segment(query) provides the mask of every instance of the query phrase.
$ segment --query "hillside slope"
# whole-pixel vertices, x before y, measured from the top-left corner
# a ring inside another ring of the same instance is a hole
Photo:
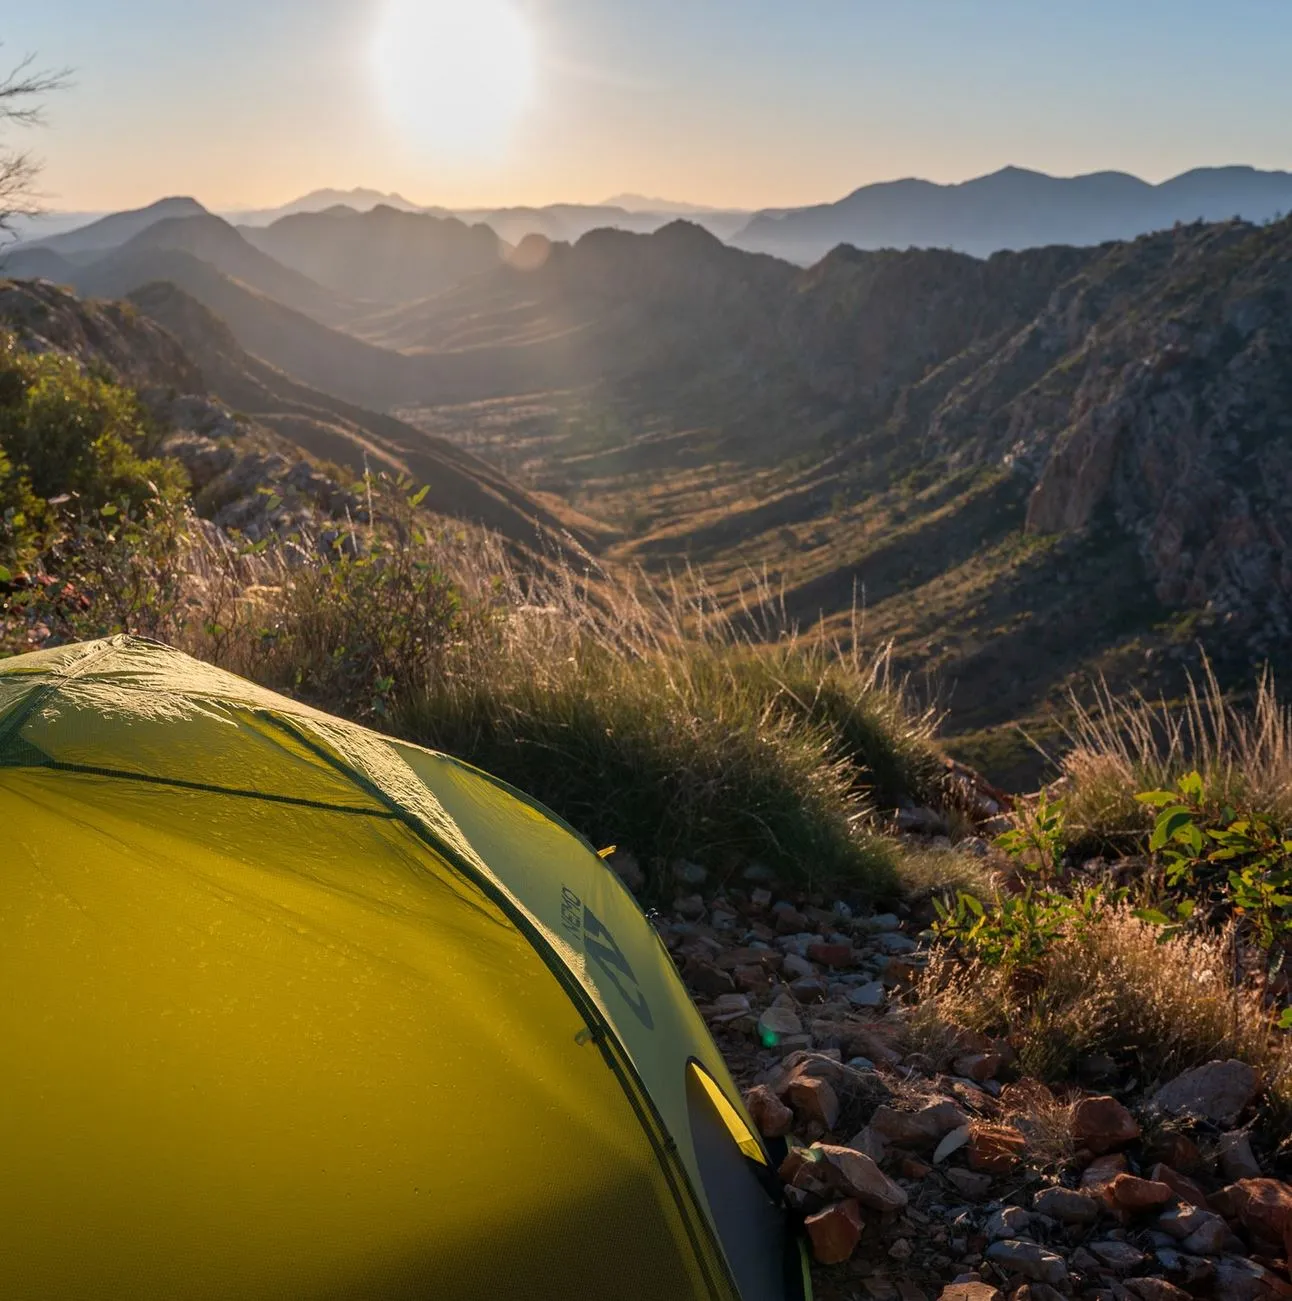
[[[402,211],[382,203],[363,213],[344,206],[286,216],[265,228],[245,227],[241,232],[248,242],[284,265],[349,298],[398,303],[433,295],[477,273],[497,267],[508,247],[486,226],[469,226],[455,219]]]
[[[360,474],[367,467],[409,477],[428,488],[425,507],[450,518],[490,528],[515,545],[540,554],[578,551],[577,519],[561,515],[511,483],[494,468],[455,447],[387,417],[345,404],[301,385],[244,353],[227,330],[208,310],[170,283],[146,287],[129,302],[84,302],[65,291],[41,282],[0,281],[0,324],[15,331],[31,346],[67,352],[87,364],[103,365],[128,384],[170,406],[175,395],[215,396],[278,436],[277,446],[305,457],[329,460]]]

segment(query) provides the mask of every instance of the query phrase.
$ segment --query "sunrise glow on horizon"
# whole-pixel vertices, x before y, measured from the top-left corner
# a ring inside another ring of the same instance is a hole
[[[1235,0],[1224,8],[1196,0],[1098,0],[1063,11],[1028,0],[927,0],[897,7],[874,0],[651,0],[185,0],[40,0],[0,19],[1,62],[34,53],[42,66],[73,68],[75,85],[48,104],[48,127],[23,141],[47,162],[41,185],[51,206],[86,210],[139,206],[165,194],[190,194],[219,209],[274,205],[316,188],[366,186],[449,207],[600,201],[626,191],[737,209],[832,201],[868,182],[910,176],[956,182],[1014,164],[1063,175],[1118,168],[1155,181],[1196,166],[1236,163],[1292,169],[1292,83],[1283,64],[1292,40],[1292,6],[1273,0]]]

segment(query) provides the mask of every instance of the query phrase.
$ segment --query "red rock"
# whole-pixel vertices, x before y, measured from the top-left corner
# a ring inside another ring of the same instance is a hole
[[[828,1144],[814,1144],[810,1150],[824,1166],[823,1175],[844,1196],[856,1198],[862,1205],[884,1212],[904,1209],[909,1201],[906,1191],[887,1177],[872,1159],[850,1148]]]
[[[748,965],[735,968],[732,973],[736,987],[740,990],[746,992],[766,992],[770,987],[770,978],[765,968],[758,965]]]
[[[1003,1294],[996,1288],[984,1282],[968,1282],[966,1283],[953,1283],[944,1288],[937,1301],[1004,1301]]]
[[[1199,1171],[1204,1165],[1200,1149],[1187,1135],[1177,1130],[1160,1132],[1147,1147],[1146,1156],[1151,1163],[1159,1163],[1187,1175]]]
[[[954,1073],[977,1082],[984,1082],[995,1078],[1004,1062],[999,1053],[992,1052],[984,1052],[967,1055],[956,1059],[953,1064]]]
[[[1148,1176],[1151,1181],[1163,1183],[1170,1187],[1182,1202],[1204,1209],[1209,1209],[1207,1196],[1197,1183],[1166,1164],[1158,1163],[1151,1168]]]
[[[1128,1171],[1128,1164],[1124,1154],[1115,1153],[1100,1157],[1091,1163],[1083,1173],[1080,1182],[1081,1189],[1099,1192],[1117,1176]]]
[[[911,1180],[920,1180],[928,1176],[932,1171],[933,1167],[917,1158],[912,1156],[906,1156],[901,1163],[901,1173],[903,1178]]]
[[[805,1220],[805,1225],[811,1241],[814,1256],[818,1263],[825,1265],[841,1264],[850,1259],[860,1240],[864,1227],[864,1221],[860,1204],[853,1198],[829,1207]]]
[[[902,1112],[886,1106],[877,1107],[868,1126],[890,1143],[919,1150],[934,1147],[950,1132],[969,1123],[968,1117],[956,1103],[947,1100],[927,1106],[916,1112]]]
[[[749,947],[726,950],[715,958],[714,965],[725,970],[733,970],[738,967],[751,966],[759,966],[769,971],[778,971],[783,963],[783,955],[772,949],[762,949]]]
[[[1155,1278],[1127,1279],[1123,1285],[1129,1293],[1140,1301],[1192,1301],[1190,1294],[1163,1279]]]
[[[1018,1164],[1026,1150],[1026,1141],[1022,1133],[1012,1126],[979,1123],[973,1125],[966,1151],[969,1167],[975,1171],[993,1174],[1006,1174]]]
[[[775,915],[775,928],[780,935],[792,935],[804,932],[809,929],[809,919],[798,911],[791,909],[785,909]]]
[[[1177,1200],[1177,1195],[1167,1183],[1146,1180],[1123,1172],[1113,1178],[1102,1190],[1105,1202],[1112,1207],[1133,1214],[1159,1210]]]
[[[1071,1129],[1073,1139],[1079,1147],[1085,1147],[1097,1156],[1125,1146],[1141,1136],[1141,1128],[1124,1106],[1110,1095],[1083,1099],[1076,1107],[1073,1113]]]
[[[773,1138],[783,1137],[790,1132],[793,1124],[793,1111],[764,1086],[755,1086],[746,1093],[744,1101],[757,1129],[764,1137]]]
[[[990,1175],[974,1172],[958,1167],[952,1167],[944,1171],[945,1177],[965,1199],[976,1202],[984,1200],[991,1191],[992,1180]]]
[[[1287,1259],[1292,1259],[1292,1187],[1277,1180],[1261,1178],[1242,1180],[1225,1190],[1240,1222],[1252,1233],[1282,1245]]]
[[[807,956],[809,960],[831,967],[844,967],[852,964],[854,960],[853,950],[851,944],[837,943],[813,943],[807,947]]]
[[[731,973],[709,963],[693,960],[688,962],[684,970],[684,977],[687,984],[691,989],[711,999],[736,990],[735,982]]]
[[[815,1124],[826,1130],[833,1129],[839,1118],[840,1104],[834,1088],[825,1079],[802,1076],[791,1081],[787,1093],[787,1100],[797,1114],[807,1122]]]

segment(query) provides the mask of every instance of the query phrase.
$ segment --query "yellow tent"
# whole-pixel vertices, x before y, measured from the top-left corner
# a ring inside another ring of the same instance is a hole
[[[327,1298],[566,1298],[757,1301],[805,1296],[801,1258],[769,1191],[767,1157],[710,1037],[638,905],[583,841],[527,798],[464,764],[320,714],[154,643],[120,638],[0,661],[0,1296],[7,1301],[82,1299],[305,1301]]]

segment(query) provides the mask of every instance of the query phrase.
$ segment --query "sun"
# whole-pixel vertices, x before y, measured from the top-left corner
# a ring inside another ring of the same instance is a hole
[[[374,69],[382,99],[391,117],[416,143],[437,153],[467,156],[492,153],[503,147],[532,98],[536,77],[535,37],[523,14],[508,0],[386,0],[372,49]]]

